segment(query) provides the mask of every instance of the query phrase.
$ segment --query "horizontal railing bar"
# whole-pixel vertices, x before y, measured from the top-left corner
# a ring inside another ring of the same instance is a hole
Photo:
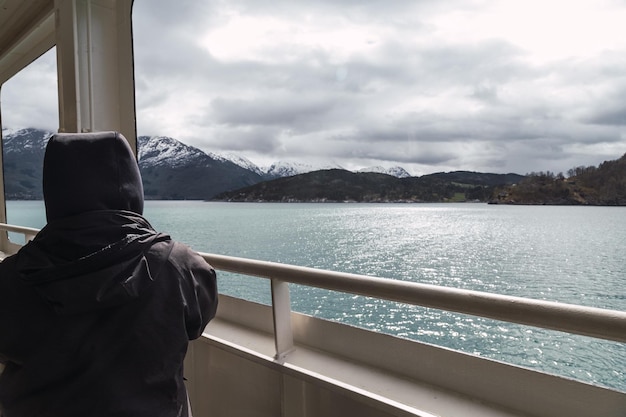
[[[626,342],[626,312],[497,294],[411,282],[317,269],[291,265],[206,253],[199,253],[218,270],[271,279],[276,279],[292,283],[383,299],[499,320],[620,342]],[[36,235],[38,229],[0,223],[0,229],[27,235]]]
[[[18,233],[26,235],[32,235],[32,236],[36,235],[39,231],[39,229],[35,228],[11,225],[4,223],[0,223],[0,230],[6,230],[6,231]]]
[[[626,343],[626,312],[511,296],[382,278],[303,267],[284,264],[205,253],[200,253],[214,268],[224,271],[271,279],[277,279],[292,283],[417,305],[532,326]]]

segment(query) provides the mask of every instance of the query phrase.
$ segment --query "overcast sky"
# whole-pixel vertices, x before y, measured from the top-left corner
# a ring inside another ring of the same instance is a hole
[[[239,154],[262,166],[278,160],[338,164],[348,169],[379,165],[386,167],[400,165],[416,176],[439,171],[466,170],[497,173],[543,171],[565,172],[578,165],[597,165],[605,160],[616,159],[626,152],[626,1],[582,0],[305,0],[178,0],[135,0],[134,16],[136,89],[139,135],[166,135],[209,152]],[[30,126],[54,130],[58,127],[53,53],[47,53],[36,65],[8,82],[2,90],[3,127],[14,128]]]

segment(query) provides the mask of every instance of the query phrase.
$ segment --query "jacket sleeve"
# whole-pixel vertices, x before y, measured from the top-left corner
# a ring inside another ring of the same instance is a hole
[[[210,320],[215,316],[218,302],[217,282],[216,273],[212,266],[206,262],[203,258],[181,243],[175,243],[170,256],[170,261],[175,264],[180,274],[179,286],[184,308],[186,331],[190,341],[199,337]]]

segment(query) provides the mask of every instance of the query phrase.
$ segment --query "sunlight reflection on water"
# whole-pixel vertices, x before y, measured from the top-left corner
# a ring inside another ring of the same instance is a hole
[[[146,216],[155,227],[201,251],[423,283],[578,304],[626,311],[626,263],[622,261],[626,243],[626,209],[611,207],[491,206],[480,204],[255,204],[147,201]],[[312,288],[290,285],[293,310],[319,317],[437,345],[626,391],[626,345],[448,312]],[[268,281],[220,272],[220,292],[268,304],[271,298]],[[10,223],[34,227],[42,227],[43,205],[39,202],[10,202],[8,206]]]

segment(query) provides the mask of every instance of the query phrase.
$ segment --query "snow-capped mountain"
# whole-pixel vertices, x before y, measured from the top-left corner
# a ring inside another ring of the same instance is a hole
[[[16,152],[24,152],[25,150],[29,150],[37,152],[46,150],[45,149],[48,139],[52,136],[53,132],[34,128],[28,128],[19,130],[7,129],[2,129],[3,145],[5,154]]]
[[[186,145],[179,141],[170,137],[160,136],[140,136],[138,139],[138,158],[141,166],[157,166],[166,164],[172,167],[183,166],[193,160],[198,158],[203,159],[209,155],[197,148]]]
[[[405,178],[411,176],[403,167],[396,166],[389,168],[385,168],[381,166],[373,166],[371,167],[363,168],[358,170],[357,172],[369,172],[385,174],[393,176],[399,178]]]
[[[11,136],[15,134],[16,130],[8,128],[4,128],[3,126],[2,130],[2,134],[5,138],[9,136]]]
[[[144,183],[144,193],[147,199],[206,199],[224,191],[236,189],[255,184],[263,180],[261,176],[230,161],[213,154],[208,154],[197,148],[186,145],[175,139],[169,137],[157,136],[148,137],[144,136],[138,138],[139,163]]]
[[[264,169],[265,176],[270,179],[292,176],[319,170],[330,169],[343,169],[341,166],[328,164],[329,165],[321,165],[315,166],[308,164],[298,162],[278,161]]]
[[[210,153],[210,155],[216,159],[220,159],[227,160],[246,169],[261,175],[264,179],[269,180],[277,178],[292,176],[325,169],[343,169],[340,165],[336,164],[314,165],[300,162],[290,161],[281,161],[275,162],[269,166],[265,167],[259,167],[247,158],[233,154],[216,154]]]
[[[388,174],[400,178],[404,178],[411,177],[411,174],[408,172],[403,168],[399,166],[395,166],[388,169],[387,170]]]
[[[198,149],[184,144],[172,138],[159,136],[148,137],[143,136],[138,138],[139,165],[142,175],[145,195],[147,199],[205,199],[222,192],[255,184],[263,180],[261,176],[229,161],[215,159]],[[7,199],[42,199],[42,170],[45,147],[52,132],[36,129],[25,129],[13,130],[3,129],[5,188]]]
[[[344,169],[337,164],[315,165],[298,162],[279,161],[266,168],[261,168],[241,155],[207,153],[197,148],[185,144],[171,137],[159,136],[139,136],[138,141],[138,159],[144,182],[144,193],[148,199],[204,199],[221,192],[241,188],[263,181],[326,169]],[[2,129],[4,154],[5,186],[7,197],[15,199],[42,199],[41,182],[43,159],[46,144],[53,132],[34,128],[14,129]],[[395,167],[383,172],[399,177],[410,176],[401,167]]]
[[[243,168],[251,171],[261,176],[265,176],[266,172],[264,171],[250,160],[242,156],[236,155],[231,153],[223,154],[209,153],[208,155],[218,160],[229,161]]]
[[[45,147],[52,132],[39,129],[30,128],[16,130],[2,129],[4,158],[3,162],[5,183],[5,196],[9,199],[42,199],[42,172]]]

